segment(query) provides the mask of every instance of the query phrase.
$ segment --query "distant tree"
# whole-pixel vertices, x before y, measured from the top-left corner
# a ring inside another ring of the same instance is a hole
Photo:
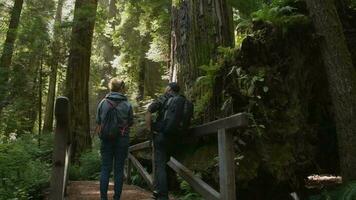
[[[341,173],[344,180],[356,180],[356,144],[356,73],[346,41],[342,26],[333,0],[306,0],[310,14],[313,20],[317,33],[321,35],[321,51],[328,77],[330,94],[334,105],[336,126],[337,130],[338,144],[340,163]]]
[[[10,69],[14,48],[15,41],[17,36],[17,32],[19,24],[20,18],[21,13],[23,5],[23,0],[15,0],[15,1],[11,14],[9,26],[6,37],[2,53],[0,60],[0,117],[1,115],[2,110],[6,104],[6,100],[8,93],[8,84]]]
[[[75,159],[85,150],[91,147],[90,125],[89,118],[88,86],[90,70],[90,62],[92,41],[96,15],[97,4],[98,4],[97,0],[76,0],[75,4],[70,51],[67,75],[66,86],[67,94],[71,103],[71,119],[72,135],[73,155]]]
[[[53,128],[53,115],[55,96],[56,92],[57,78],[57,74],[60,57],[61,51],[60,53],[61,31],[62,11],[65,0],[58,0],[57,4],[55,20],[53,28],[53,41],[51,47],[51,56],[50,63],[51,67],[49,83],[48,90],[45,114],[43,128],[43,132],[46,133],[51,132]]]
[[[113,77],[114,75],[114,69],[112,63],[114,61],[115,55],[115,49],[112,40],[112,35],[115,31],[115,27],[117,24],[115,20],[116,15],[117,11],[116,4],[114,4],[118,1],[114,0],[110,0],[108,3],[107,9],[107,14],[106,25],[110,31],[109,32],[109,33],[104,32],[101,36],[100,40],[101,40],[103,47],[103,55],[105,63],[105,70],[102,70],[106,73],[103,78],[104,78],[104,85],[107,86],[109,79]]]

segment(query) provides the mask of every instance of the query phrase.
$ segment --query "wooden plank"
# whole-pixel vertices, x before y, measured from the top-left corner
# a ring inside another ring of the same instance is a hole
[[[195,191],[202,195],[204,199],[211,200],[219,200],[220,198],[220,194],[214,189],[206,183],[201,179],[193,174],[194,173],[180,163],[175,159],[171,157],[169,162],[168,163],[169,166],[186,181],[188,182]]]
[[[66,187],[68,183],[69,177],[69,173],[68,173],[70,162],[71,155],[72,151],[72,146],[70,143],[67,147],[67,150],[65,158],[64,173],[64,180],[63,189],[66,194]]]
[[[53,165],[51,178],[50,183],[50,200],[62,200],[64,197],[66,178],[65,169],[68,162],[67,159],[67,155],[68,145],[67,147],[69,136],[69,102],[68,98],[64,97],[59,97],[56,101],[55,108],[56,126],[55,133],[53,157]]]
[[[138,171],[140,174],[144,179],[152,191],[153,189],[153,180],[149,173],[146,170],[136,158],[135,158],[130,152],[128,156],[133,165]]]
[[[151,160],[152,166],[152,175],[151,175],[154,179],[156,171],[154,170],[156,170],[155,167],[155,149],[153,141],[151,144],[152,148],[152,153],[151,151],[152,157],[151,155],[152,159],[152,162]]]
[[[227,133],[225,129],[220,129],[218,132],[218,140],[219,162],[219,169],[220,189],[221,199],[226,200],[236,200],[236,193],[235,176],[235,172],[234,165],[235,167],[234,158],[233,134],[228,132]]]
[[[131,152],[141,150],[146,149],[151,147],[151,141],[147,141],[145,142],[144,142],[137,144],[134,145],[129,147],[129,152]]]
[[[246,113],[239,113],[226,118],[221,119],[214,121],[198,126],[191,128],[191,134],[192,134],[197,137],[203,136],[216,133],[218,130],[223,128],[228,129],[246,127],[248,126],[248,117]]]

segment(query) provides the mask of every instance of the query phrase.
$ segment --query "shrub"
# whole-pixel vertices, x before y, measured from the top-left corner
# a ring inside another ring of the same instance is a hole
[[[1,199],[40,199],[42,189],[48,185],[49,181],[50,164],[43,161],[42,156],[47,154],[48,149],[38,147],[37,140],[31,136],[25,136],[18,139],[14,139],[0,144],[0,195]]]
[[[100,168],[101,164],[100,155],[100,150],[99,139],[95,140],[92,149],[82,154],[80,158],[79,157],[79,162],[78,164],[70,165],[69,172],[70,181],[71,180],[98,180],[100,175]]]

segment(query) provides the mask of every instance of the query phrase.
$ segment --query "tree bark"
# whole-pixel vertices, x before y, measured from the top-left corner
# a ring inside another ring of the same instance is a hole
[[[332,0],[306,0],[307,4],[317,32],[322,36],[320,44],[321,46],[321,50],[328,77],[330,94],[334,105],[335,115],[335,119],[337,131],[338,144],[340,163],[341,174],[346,181],[356,179],[356,144],[356,73],[352,61],[350,53],[347,47],[345,36],[342,27],[341,22],[337,13],[336,7]]]
[[[73,157],[75,161],[83,151],[90,148],[91,144],[90,130],[89,113],[88,91],[88,87],[90,67],[91,47],[94,29],[97,5],[97,0],[75,0],[74,20],[72,30],[72,34],[68,67],[67,78],[67,92],[71,105],[71,127],[72,133],[71,134],[73,149]]]
[[[196,1],[188,0],[184,0],[172,5],[171,38],[170,81],[177,81],[185,91],[192,87],[199,74],[199,66],[209,64],[210,60],[214,59],[218,46],[233,46],[234,39],[232,13],[232,9],[228,4],[226,0],[214,0],[210,1],[200,0]]]
[[[55,19],[54,26],[53,42],[51,48],[52,55],[50,63],[51,63],[51,69],[49,85],[46,105],[45,118],[44,116],[43,132],[46,133],[52,132],[53,128],[53,115],[55,96],[56,92],[57,78],[57,74],[60,57],[60,51],[61,25],[62,11],[65,0],[58,0]]]
[[[1,58],[0,59],[0,117],[1,115],[2,110],[6,104],[6,99],[8,95],[7,92],[9,88],[8,87],[9,76],[11,63],[12,61],[12,57],[14,49],[14,44],[17,37],[17,31],[19,23],[23,5],[23,0],[15,0],[14,6],[11,12],[10,22],[5,41]]]
[[[145,77],[146,65],[148,61],[147,60],[144,56],[142,56],[139,63],[138,70],[138,94],[136,100],[141,103],[141,102],[144,98],[145,92]]]

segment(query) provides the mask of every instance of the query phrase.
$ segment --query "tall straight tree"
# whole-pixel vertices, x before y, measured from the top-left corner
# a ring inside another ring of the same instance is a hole
[[[91,147],[91,144],[89,114],[88,89],[90,66],[91,49],[96,15],[97,4],[98,4],[97,0],[76,0],[75,5],[74,15],[70,48],[70,52],[67,75],[67,94],[71,103],[71,125],[72,131],[71,135],[73,148],[73,158],[76,159],[80,154],[80,153]]]
[[[102,53],[105,63],[104,67],[103,65],[103,70],[101,70],[101,77],[103,77],[104,82],[103,80],[102,85],[105,89],[109,82],[110,78],[112,78],[115,74],[115,70],[113,67],[112,62],[114,61],[116,52],[117,51],[114,46],[112,39],[113,38],[112,36],[115,31],[115,27],[117,24],[115,20],[116,20],[116,16],[117,10],[116,4],[117,0],[106,0],[104,1],[99,1],[99,6],[103,8],[106,12],[105,18],[104,18],[106,22],[106,25],[110,31],[109,32],[104,30],[100,35],[99,37],[100,45],[103,49],[102,48]],[[99,94],[97,98],[102,99],[107,91],[103,89]]]
[[[174,2],[172,6],[171,28],[172,26],[171,37],[170,81],[177,81],[188,97],[193,98],[198,98],[203,95],[209,90],[215,91],[219,94],[222,89],[216,84],[212,87],[207,87],[200,90],[200,92],[192,90],[196,80],[202,73],[199,67],[208,65],[217,58],[217,53],[218,47],[232,47],[234,44],[234,35],[233,22],[232,7],[228,4],[229,0],[213,0],[209,1],[203,0],[183,0]],[[204,120],[207,121],[214,119],[217,111],[217,105],[219,105],[221,95],[211,95],[210,104],[204,112]]]
[[[13,54],[15,41],[17,37],[17,31],[19,24],[22,9],[23,5],[23,0],[15,0],[15,1],[11,14],[9,26],[6,37],[2,53],[0,60],[0,117],[1,115],[2,109],[3,109],[6,103],[7,92],[9,88],[8,87],[9,76],[11,63],[12,61],[12,56]]]
[[[53,41],[51,47],[51,51],[52,53],[50,62],[51,68],[50,78],[47,98],[45,115],[43,128],[43,132],[46,133],[51,132],[53,128],[53,113],[55,96],[56,92],[57,74],[60,57],[61,28],[62,11],[65,0],[58,0],[57,4],[55,20],[53,30]]]
[[[345,180],[356,180],[356,144],[356,72],[353,65],[351,56],[347,46],[346,41],[341,22],[337,13],[336,7],[333,0],[306,0],[308,8],[314,23],[317,33],[321,35],[321,51],[328,76],[329,88],[335,111],[335,119],[337,131],[339,153],[341,174]]]
[[[183,0],[179,1],[175,1],[172,6],[171,39],[170,81],[178,81],[181,86],[185,89],[191,88],[199,74],[198,66],[209,64],[211,58],[215,57],[216,51],[218,46],[234,46],[232,8],[228,5],[227,0],[211,0],[213,1],[199,0],[195,1],[189,0]]]

